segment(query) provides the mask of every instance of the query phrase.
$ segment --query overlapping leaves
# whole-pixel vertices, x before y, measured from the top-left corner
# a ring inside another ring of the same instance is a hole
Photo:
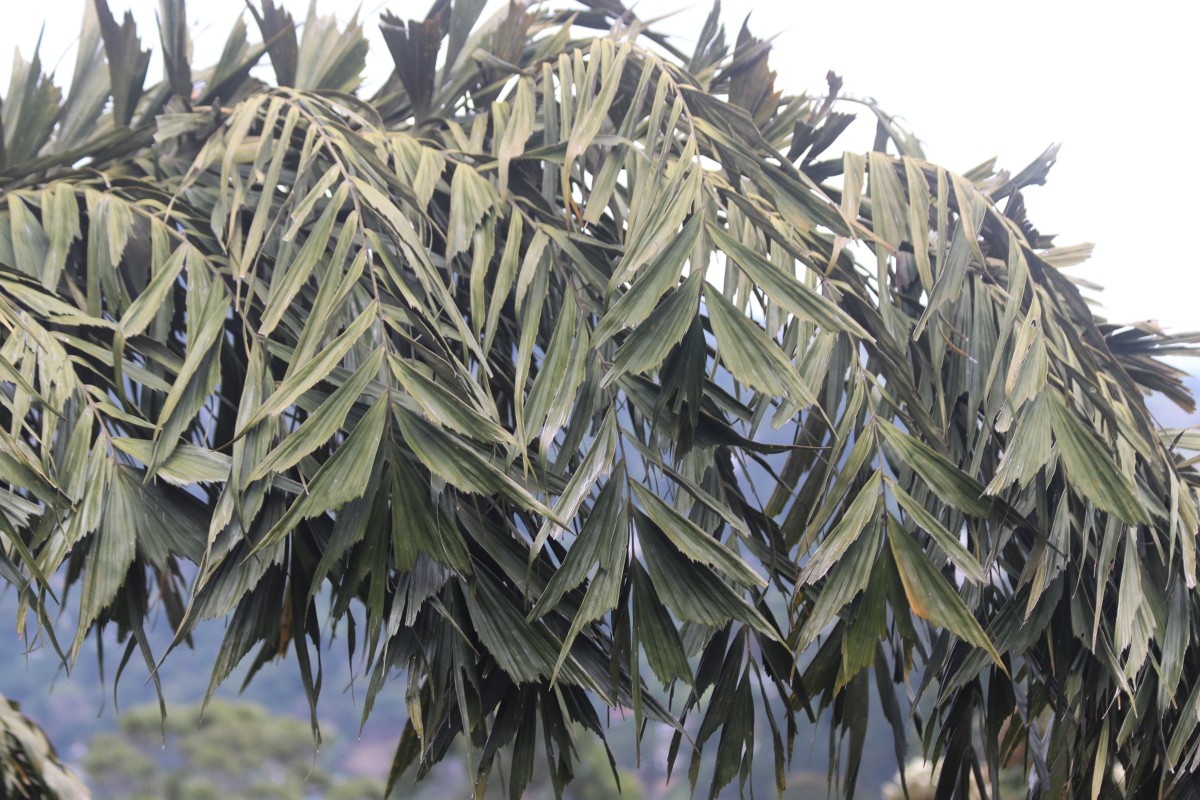
[[[997,791],[992,777],[1022,744],[1037,793],[1187,792],[1196,762],[1195,552],[1200,484],[1188,432],[1165,436],[1145,409],[1143,390],[1192,401],[1160,355],[1187,349],[1190,338],[1101,323],[1063,272],[1080,251],[1055,247],[1025,219],[1020,189],[1044,176],[1053,152],[1014,176],[982,169],[961,177],[927,162],[912,138],[879,110],[873,150],[821,158],[848,128],[835,75],[824,98],[777,92],[765,45],[744,28],[730,51],[715,9],[690,60],[616,4],[591,4],[571,16],[512,5],[480,24],[481,2],[438,2],[425,20],[382,19],[395,71],[373,96],[360,92],[366,44],[359,27],[310,13],[302,28],[270,2],[252,14],[264,41],[252,45],[238,21],[216,67],[190,66],[182,1],[166,0],[160,17],[167,79],[149,88],[138,33],[99,0],[84,18],[79,64],[65,100],[36,60],[17,68],[5,104],[0,253],[0,569],[53,648],[59,581],[80,582],[80,624],[62,657],[73,660],[91,632],[109,624],[155,670],[144,623],[159,602],[180,643],[201,619],[228,620],[213,686],[250,655],[252,666],[292,653],[317,723],[321,648],[339,628],[367,678],[365,712],[405,674],[409,721],[392,772],[425,774],[462,734],[481,793],[501,753],[511,760],[509,794],[522,794],[539,727],[556,788],[571,778],[573,724],[603,737],[597,706],[620,706],[674,728],[670,765],[687,748],[691,783],[711,760],[710,793],[747,781],[757,731],[771,741],[781,783],[801,713],[829,713],[844,756],[839,785],[852,794],[863,753],[868,692],[877,691],[903,761],[913,719],[926,756],[941,759],[940,791]],[[274,86],[250,73],[269,58]]]

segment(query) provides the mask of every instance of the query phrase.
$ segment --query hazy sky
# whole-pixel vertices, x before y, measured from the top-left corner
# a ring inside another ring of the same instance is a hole
[[[1036,0],[983,3],[960,0],[871,0],[825,4],[784,0],[726,0],[725,22],[733,37],[748,11],[754,34],[778,36],[771,62],[784,89],[823,91],[825,71],[832,69],[844,78],[844,93],[877,99],[888,111],[900,115],[924,142],[929,159],[960,172],[996,155],[1000,166],[1016,171],[1055,141],[1063,145],[1046,187],[1028,189],[1027,201],[1034,223],[1044,232],[1059,234],[1058,243],[1096,242],[1095,256],[1071,273],[1107,287],[1100,298],[1111,321],[1155,319],[1173,331],[1200,329],[1200,264],[1177,239],[1200,226],[1200,160],[1194,154],[1196,112],[1191,90],[1200,68],[1193,40],[1200,18],[1196,4],[1155,0],[1134,5]],[[6,1],[0,53],[18,48],[28,58],[44,20],[43,59],[65,81],[84,0],[52,0],[40,3]],[[246,10],[242,0],[192,0],[189,6],[197,62],[214,62],[233,17]],[[686,51],[710,6],[703,2],[689,5],[686,0],[645,0],[634,7],[643,19],[678,11],[659,28],[675,33]],[[390,67],[375,21],[384,7],[404,17],[423,17],[428,5],[424,0],[366,1],[361,6],[373,52],[369,67],[378,75]],[[109,0],[114,11],[133,10],[144,42],[157,43],[154,0]],[[359,4],[318,0],[318,10],[348,17]],[[308,0],[284,0],[284,4],[302,19]],[[869,148],[871,130],[864,125],[854,148]],[[8,83],[7,60],[0,69],[0,92]],[[153,62],[151,80],[162,74]]]

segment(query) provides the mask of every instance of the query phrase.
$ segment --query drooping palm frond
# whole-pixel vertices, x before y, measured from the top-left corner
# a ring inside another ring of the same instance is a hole
[[[40,727],[21,712],[18,704],[0,695],[0,790],[5,798],[13,800],[88,800],[90,794],[76,775],[60,761],[53,747]]]
[[[676,728],[670,763],[687,754],[691,781],[715,751],[712,793],[749,774],[760,692],[778,765],[790,754],[798,713],[830,715],[844,793],[854,793],[872,692],[878,692],[902,764],[913,722],[945,792],[997,792],[999,767],[1023,746],[1035,795],[1187,792],[1199,759],[1195,549],[1200,475],[1146,410],[1145,390],[1191,403],[1178,375],[1157,358],[1191,342],[1148,327],[1119,329],[1097,320],[1061,267],[1084,254],[1053,247],[1026,219],[1020,189],[1043,179],[1054,151],[1017,174],[953,174],[925,160],[916,140],[876,107],[841,103],[836,75],[824,96],[789,96],[776,89],[767,46],[744,29],[730,48],[715,9],[689,57],[613,1],[567,10],[512,5],[480,23],[481,1],[438,2],[425,20],[382,19],[395,71],[374,96],[358,93],[367,46],[360,27],[310,14],[302,27],[269,2],[253,15],[261,45],[237,22],[216,67],[190,66],[182,0],[165,0],[160,16],[166,78],[150,88],[138,33],[97,1],[84,20],[79,62],[66,98],[35,61],[17,70],[4,105],[0,238],[0,569],[64,659],[73,661],[90,632],[109,626],[154,668],[144,622],[159,603],[181,642],[201,619],[227,619],[212,687],[249,656],[253,667],[292,654],[317,721],[322,638],[338,628],[369,676],[365,715],[391,675],[406,674],[409,720],[392,771],[425,773],[461,734],[481,789],[503,750],[513,797],[520,796],[542,745],[557,788],[571,779],[573,722],[603,737],[600,708],[614,705]],[[78,585],[78,628],[59,645],[50,618],[61,584]],[[854,111],[878,122],[874,150],[833,155]]]

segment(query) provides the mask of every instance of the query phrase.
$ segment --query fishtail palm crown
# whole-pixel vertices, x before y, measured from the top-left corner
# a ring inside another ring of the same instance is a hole
[[[541,746],[558,789],[571,779],[574,723],[601,737],[604,706],[676,727],[669,759],[715,753],[711,790],[747,780],[758,716],[769,732],[781,783],[800,714],[830,714],[844,792],[853,794],[873,691],[904,759],[913,721],[924,752],[941,763],[941,792],[997,792],[999,768],[1022,749],[1033,795],[1085,797],[1197,791],[1200,597],[1195,590],[1198,474],[1183,448],[1200,448],[1195,432],[1164,431],[1148,413],[1143,394],[1154,390],[1191,409],[1178,372],[1158,360],[1193,340],[1098,320],[1065,271],[1087,251],[1055,247],[1026,220],[1021,190],[1044,179],[1054,151],[1013,176],[986,166],[959,176],[926,161],[917,141],[874,105],[842,99],[835,75],[821,94],[792,96],[775,89],[766,44],[743,29],[731,47],[714,9],[691,54],[646,28],[616,0],[589,0],[573,10],[513,4],[481,22],[482,0],[440,0],[424,20],[381,19],[395,70],[374,94],[359,88],[368,47],[360,26],[310,14],[302,26],[268,0],[253,14],[261,44],[237,21],[215,67],[193,68],[182,0],[163,0],[159,23],[165,80],[147,87],[148,56],[134,28],[94,0],[66,97],[37,61],[17,63],[0,120],[0,572],[65,661],[107,625],[154,669],[145,620],[159,606],[182,642],[202,619],[225,618],[228,632],[211,677],[214,687],[240,662],[294,657],[317,722],[321,640],[338,628],[368,680],[365,714],[391,674],[406,674],[409,721],[392,772],[427,771],[462,733],[481,790],[498,757],[506,759],[510,794],[520,796]],[[836,152],[851,109],[877,123],[870,152]],[[57,639],[50,612],[78,584],[78,628]]]

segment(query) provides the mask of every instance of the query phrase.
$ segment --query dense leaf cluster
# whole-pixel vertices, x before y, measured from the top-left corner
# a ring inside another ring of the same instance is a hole
[[[89,800],[89,793],[77,776],[61,762],[53,747],[40,727],[22,713],[18,704],[0,695],[0,791],[3,797],[15,800]]]
[[[1001,764],[1024,763],[1034,796],[1189,793],[1200,756],[1196,557],[1200,476],[1177,449],[1198,443],[1157,426],[1142,398],[1151,389],[1191,406],[1177,372],[1157,359],[1188,343],[1147,326],[1119,327],[1098,320],[1064,271],[1087,252],[1055,247],[1026,220],[1021,189],[1043,180],[1054,151],[1013,176],[986,166],[961,176],[926,162],[917,141],[871,104],[843,99],[834,75],[825,94],[788,96],[775,88],[766,45],[744,29],[730,46],[715,10],[688,55],[612,1],[567,11],[513,4],[481,22],[482,0],[439,1],[423,21],[381,20],[395,70],[374,94],[359,90],[367,46],[360,27],[311,14],[301,26],[267,0],[253,15],[262,44],[237,21],[217,66],[193,67],[182,0],[164,0],[160,21],[165,80],[146,87],[148,58],[133,27],[97,0],[86,12],[75,74],[65,97],[35,59],[18,65],[4,105],[0,182],[0,574],[19,587],[47,643],[60,648],[49,614],[77,586],[78,629],[59,651],[72,661],[91,632],[110,625],[153,668],[145,620],[159,606],[182,643],[200,619],[228,621],[211,685],[248,657],[255,668],[290,653],[307,689],[316,727],[322,641],[336,631],[364,668],[367,713],[390,676],[403,676],[410,717],[392,772],[428,771],[461,735],[481,788],[502,753],[512,796],[520,795],[541,747],[559,788],[571,779],[576,724],[601,737],[606,706],[677,728],[669,756],[696,780],[702,758],[713,759],[712,793],[747,775],[756,749],[784,774],[799,714],[830,715],[839,786],[853,794],[872,693],[877,691],[902,764],[913,741],[940,766],[941,794],[995,793]],[[835,154],[850,108],[877,123],[871,151]]]

